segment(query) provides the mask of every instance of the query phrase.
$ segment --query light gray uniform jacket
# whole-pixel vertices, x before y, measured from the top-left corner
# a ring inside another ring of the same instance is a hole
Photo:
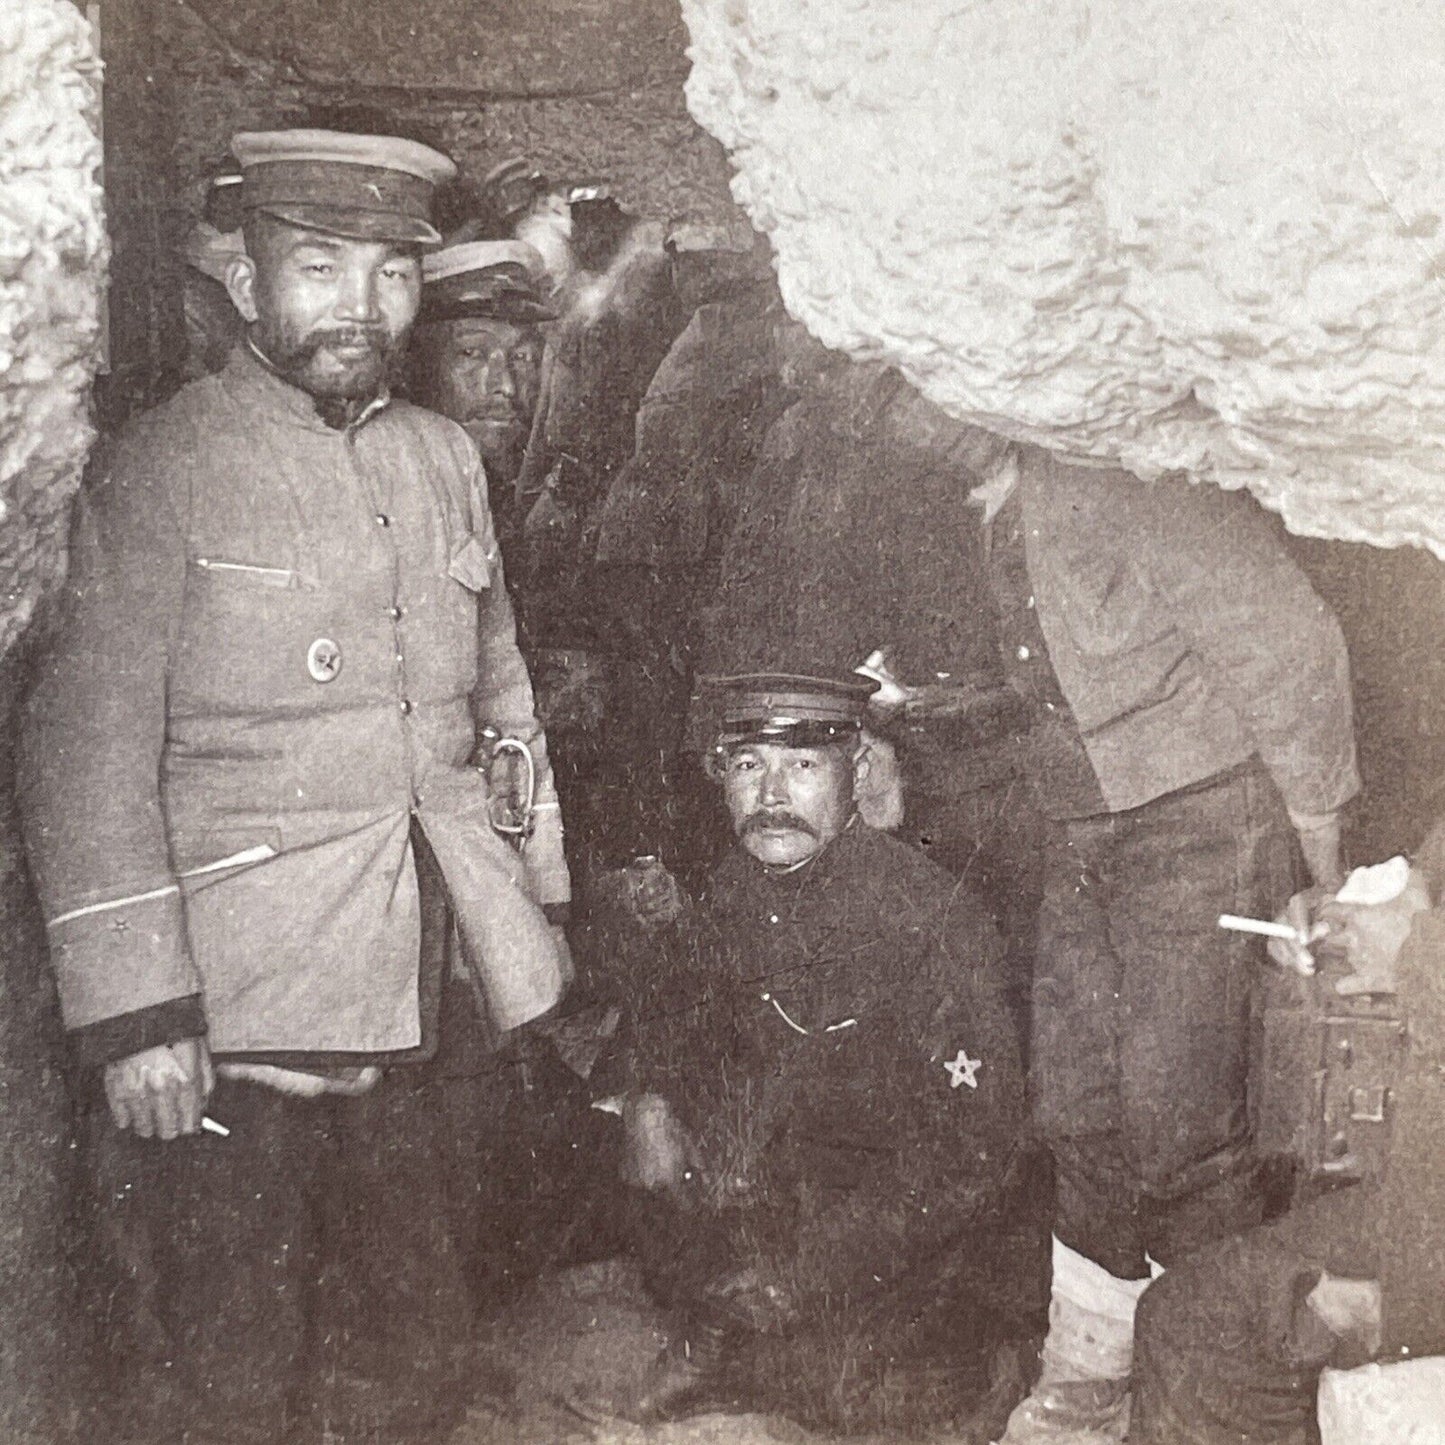
[[[541,905],[569,897],[555,802],[522,860],[488,826],[486,780],[472,765],[482,722],[531,741],[546,802],[554,796],[528,678],[517,650],[478,456],[459,426],[401,401],[378,402],[345,432],[325,427],[306,394],[282,381],[243,345],[221,373],[191,384],[123,436],[108,475],[81,504],[63,620],[30,702],[22,775],[27,844],[46,916],[66,1027],[79,1031],[153,1010],[175,1037],[198,1004],[215,1053],[404,1051],[419,1044],[418,896],[410,830],[418,821],[440,863],[468,956],[501,1028],[545,1012],[561,992],[561,965]]]

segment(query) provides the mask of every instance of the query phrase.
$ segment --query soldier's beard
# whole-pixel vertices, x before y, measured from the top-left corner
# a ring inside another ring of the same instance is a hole
[[[485,465],[489,481],[495,484],[513,482],[521,470],[528,434],[515,412],[506,420],[491,412],[467,419],[462,425],[476,445]]]
[[[319,409],[323,403],[359,403],[363,406],[379,394],[405,339],[392,337],[382,328],[355,326],[320,329],[296,338],[259,332],[255,337],[256,346],[278,374],[316,399]]]

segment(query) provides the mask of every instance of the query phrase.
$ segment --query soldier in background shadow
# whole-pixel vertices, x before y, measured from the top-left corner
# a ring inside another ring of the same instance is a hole
[[[632,451],[635,411],[652,373],[680,325],[661,228],[627,215],[596,186],[556,183],[520,160],[496,167],[477,189],[460,197],[450,236],[464,240],[507,237],[543,260],[535,280],[539,299],[556,317],[541,324],[546,346],[532,396],[518,390],[517,402],[530,403],[528,431],[519,457],[514,448],[500,468],[492,499],[518,615],[519,635],[554,742],[554,763],[569,817],[569,854],[582,872],[627,811],[636,748],[615,720],[617,636],[614,620],[631,608],[614,606],[590,565],[595,515],[616,469]]]
[[[610,716],[636,766],[615,778],[612,825],[603,844],[609,862],[635,852],[659,856],[681,875],[694,879],[710,860],[698,840],[719,834],[716,794],[684,742],[684,724],[698,648],[700,605],[711,595],[735,497],[742,493],[769,427],[792,398],[779,384],[772,325],[781,304],[764,248],[747,253],[672,249],[674,289],[690,319],[654,375],[636,419],[635,452],[618,471],[599,509],[594,559],[598,589],[618,653],[618,680]]]
[[[464,1228],[465,1261],[479,1307],[490,1310],[548,1267],[601,1255],[616,1246],[594,1192],[577,1168],[578,1151],[606,1152],[611,1136],[583,1092],[588,1049],[568,1049],[569,1037],[590,1034],[596,1019],[574,998],[554,1042],[550,1024],[518,1031],[504,1040],[486,1039],[456,1053],[437,1091],[465,1162],[453,1175],[470,1215]],[[494,513],[504,548],[516,540],[512,485],[518,475],[536,401],[543,325],[556,317],[545,297],[550,288],[540,254],[517,240],[473,240],[450,245],[422,258],[423,297],[412,345],[411,385],[417,400],[462,425],[483,459]],[[565,739],[553,759],[566,818],[580,805],[573,769],[576,739],[602,723],[595,711],[584,717],[547,668],[545,651],[530,660],[539,716],[549,736]],[[520,776],[508,778],[516,815],[524,815]]]
[[[511,490],[521,469],[539,393],[544,324],[558,315],[545,299],[548,282],[540,254],[523,242],[480,240],[453,244],[423,259],[423,299],[412,347],[412,387],[418,401],[459,423],[477,446],[486,471],[494,518],[504,550],[517,521]]]

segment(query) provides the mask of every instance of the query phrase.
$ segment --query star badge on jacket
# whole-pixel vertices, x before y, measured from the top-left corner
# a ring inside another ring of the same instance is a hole
[[[977,1072],[981,1066],[981,1060],[969,1058],[966,1049],[960,1048],[954,1059],[945,1061],[944,1066],[949,1075],[950,1087],[955,1089],[962,1085],[976,1090],[978,1086]]]

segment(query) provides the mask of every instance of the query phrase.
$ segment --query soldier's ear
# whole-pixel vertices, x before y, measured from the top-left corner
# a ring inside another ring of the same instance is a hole
[[[855,795],[861,790],[872,772],[871,745],[869,741],[860,741],[852,760],[853,779]]]
[[[255,289],[256,271],[255,263],[249,255],[241,255],[232,258],[226,268],[225,283],[228,294],[237,310],[249,325],[257,320],[258,313],[255,301]]]
[[[904,818],[904,802],[901,770],[892,744],[865,730],[861,736],[859,749],[854,758],[854,781],[855,799],[860,817],[871,826],[882,831],[890,831],[900,826]]]

